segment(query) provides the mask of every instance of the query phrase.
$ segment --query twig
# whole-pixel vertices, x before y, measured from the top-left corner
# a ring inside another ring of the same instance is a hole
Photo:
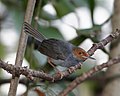
[[[42,79],[51,81],[56,80],[54,81],[59,80],[60,80],[61,76],[57,74],[56,73],[53,77],[43,72],[35,71],[28,69],[25,67],[21,67],[17,65],[13,65],[7,64],[2,61],[1,60],[0,67],[4,69],[10,73],[14,76],[18,76],[19,77],[20,74],[24,75],[29,78],[29,79],[34,80],[34,77],[42,78]],[[108,62],[101,65],[95,67],[89,71],[85,73],[81,76],[74,80],[64,91],[59,94],[62,96],[64,96],[79,84],[85,80],[96,72],[97,72],[106,67],[113,65],[115,63],[120,62],[120,57],[118,58],[113,59]],[[120,30],[118,30],[114,33],[113,33],[100,42],[98,43],[93,44],[93,45],[88,52],[90,55],[94,54],[94,52],[98,49],[103,48],[103,47],[114,39],[118,37],[120,34]],[[64,77],[65,77],[72,73],[73,72],[75,71],[73,70],[72,69],[70,74],[69,71],[65,71],[64,74],[63,78]],[[75,67],[74,66],[75,70],[81,67],[81,66],[77,65],[79,66]],[[13,93],[8,96],[16,96],[14,95],[13,94]],[[15,79],[16,82],[18,82],[18,79],[17,80]],[[13,81],[12,83],[14,83]],[[69,88],[70,87],[72,88]]]
[[[105,64],[100,65],[95,67],[89,71],[85,73],[81,76],[77,78],[72,82],[70,84],[66,89],[59,94],[59,96],[65,96],[67,94],[77,86],[79,84],[85,80],[96,72],[97,72],[105,67],[107,67],[111,65],[111,64],[110,65],[105,63]],[[98,43],[93,44],[93,45],[88,51],[89,54],[91,55],[95,54],[94,53],[97,49],[101,49],[110,42],[114,39],[116,39],[120,34],[120,30],[117,29],[116,32],[114,32],[110,35]],[[110,62],[107,63],[112,63],[111,62],[111,61],[110,59]],[[75,85],[75,83],[76,81],[77,83],[76,82],[77,85]],[[114,61],[114,59],[112,60]],[[112,62],[114,63],[116,62]],[[69,88],[70,87],[72,88]]]
[[[0,61],[0,68],[2,68],[8,72],[8,73],[13,74],[16,76],[23,75],[30,79],[30,80],[34,80],[34,77],[40,78],[44,80],[53,81],[55,78],[55,80],[59,80],[57,77],[60,76],[56,74],[56,77],[54,77],[50,76],[49,74],[45,73],[42,71],[41,72],[39,71],[32,70],[27,68],[27,67],[16,66],[11,64],[6,63],[1,60]],[[87,76],[87,73],[88,74],[92,74],[102,69],[106,67],[108,67],[114,64],[115,63],[116,63],[120,62],[120,56],[117,58],[115,58],[109,61],[107,61],[109,62],[98,66],[96,66],[92,69],[89,71],[83,74],[86,76]],[[92,75],[88,75],[88,76],[88,77],[81,78],[85,80],[87,78],[91,76]],[[91,73],[92,71],[93,73]]]
[[[94,53],[97,49],[101,49],[106,45],[115,39],[120,36],[120,30],[116,29],[116,32],[112,32],[111,34],[104,39],[98,43],[94,43],[92,47],[88,50],[88,54],[93,55]]]
[[[40,0],[36,3],[38,3],[37,6],[37,11],[34,18],[35,22],[34,27],[36,30],[38,27],[38,21],[41,10],[42,5],[41,7],[42,4],[42,0]]]
[[[94,67],[88,71],[84,73],[79,77],[78,77],[68,85],[66,89],[65,89],[61,92],[60,93],[58,96],[65,96],[75,88],[81,83],[93,75],[97,72],[98,72],[104,68],[105,68],[118,63],[120,62],[120,56],[118,57],[117,57],[108,61],[108,62],[102,64]]]
[[[1,64],[0,62],[0,67],[12,74],[16,75],[14,76],[19,76],[20,74],[24,75],[30,79],[34,80],[32,79],[35,77],[41,78],[45,80],[51,81],[55,80],[54,81],[60,80],[61,77],[60,74],[55,74],[53,77],[48,74],[44,73],[45,72],[34,71],[25,67],[20,67],[12,65],[9,65],[5,63],[1,60],[0,59]],[[97,49],[102,48],[104,47],[102,46],[104,46],[116,38],[120,35],[120,30],[118,30],[114,33],[113,33],[100,42],[95,44],[94,43],[90,50],[88,50],[88,52],[91,56]],[[70,69],[68,69],[72,72],[70,74],[68,70],[63,72],[63,77],[67,77],[69,75],[73,72],[75,71]],[[73,68],[76,70],[82,66],[78,65],[75,67]]]
[[[94,43],[92,47],[88,50],[88,54],[93,55],[96,50],[98,49],[102,49],[102,48],[113,40],[120,36],[120,30],[117,29],[116,32],[112,32],[111,35],[108,36],[104,39],[98,43]],[[74,70],[70,69],[64,72],[63,73],[63,77],[65,77],[69,75],[79,68],[81,68],[81,65],[78,65],[74,67]],[[60,75],[55,75],[54,78],[55,81],[60,79]],[[70,70],[70,74],[69,72]]]
[[[34,23],[34,27],[36,29],[38,28],[38,22],[37,21],[39,19],[39,16],[41,11],[40,10],[41,10],[42,0],[38,0],[38,1],[36,1],[36,6],[35,6],[36,8],[35,9],[36,9],[35,13],[34,14],[35,14],[34,21],[36,22]],[[30,65],[32,65],[32,62],[33,62],[33,57],[34,57],[33,50],[35,46],[34,46],[34,43],[33,42],[34,42],[34,39],[32,38],[32,42],[31,45],[29,46],[30,47],[30,50],[27,50],[27,48],[26,48],[26,53],[28,51],[29,54],[29,59],[28,58]],[[30,87],[30,82],[28,84],[26,91],[23,96],[27,96],[29,90],[29,87]],[[38,62],[36,58],[36,62]],[[32,66],[30,66],[30,69]],[[29,40],[29,38],[28,39]],[[29,80],[28,80],[29,81]],[[25,95],[26,94],[26,95]]]
[[[18,49],[15,63],[16,66],[21,66],[23,61],[24,54],[27,42],[27,39],[28,37],[24,32],[22,28],[21,36],[20,37]],[[29,23],[31,22],[33,14],[35,4],[36,0],[28,0],[28,3],[26,12],[24,20],[25,21]],[[19,80],[19,75],[18,77],[14,77],[14,74],[12,74],[12,77],[9,91],[8,96],[16,96],[16,93]]]
[[[30,80],[34,80],[34,77],[41,78],[45,80],[52,81],[53,79],[53,77],[41,71],[42,72],[33,70],[26,68],[28,67],[23,67],[10,64],[6,63],[1,60],[0,61],[0,68],[2,68],[8,72],[8,73],[13,74],[16,76],[23,75],[30,79]]]
[[[35,14],[34,19],[35,22],[34,22],[34,26],[33,26],[37,30],[38,27],[38,19],[39,19],[39,16],[41,11],[40,10],[41,10],[41,4],[42,4],[42,0],[38,0],[38,1],[36,1],[36,8],[35,9],[37,10],[35,12],[34,14]],[[30,47],[30,50],[28,50],[29,53],[29,58],[28,58],[30,65],[32,65],[33,57],[35,55],[33,54],[33,50],[35,46],[34,46],[34,43],[33,42],[34,42],[34,39],[32,37],[31,40],[32,42],[31,45],[29,46]],[[28,38],[28,41],[29,41],[29,38]],[[26,48],[26,49],[28,49]],[[27,51],[27,50],[26,50]],[[38,62],[38,61],[37,61]],[[30,67],[31,67],[31,66]]]

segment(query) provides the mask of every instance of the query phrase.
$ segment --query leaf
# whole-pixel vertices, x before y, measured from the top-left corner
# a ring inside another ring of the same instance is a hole
[[[76,7],[81,7],[86,5],[86,0],[71,0],[70,2]]]
[[[39,33],[40,32],[46,36],[48,38],[54,38],[59,39],[63,39],[63,37],[59,30],[57,28],[53,27],[47,27],[39,26],[38,31],[39,29]]]
[[[92,23],[94,26],[94,20],[92,19],[94,19],[93,15],[94,15],[95,4],[95,0],[87,0],[88,2],[89,7],[91,14]]]
[[[74,6],[70,1],[71,0],[53,0],[52,3],[55,9],[58,16],[59,17],[61,17],[69,13],[74,11],[75,7]]]
[[[49,20],[53,20],[58,19],[58,17],[50,14],[47,12],[42,10],[40,16],[42,19]]]
[[[101,27],[103,26],[100,25],[95,25],[91,28],[79,30],[76,30],[78,34],[78,35],[82,35],[90,37],[92,35],[97,35],[99,31],[100,32],[101,31]]]
[[[79,36],[70,41],[70,43],[71,43],[77,46],[81,44],[79,43],[82,43],[87,37],[82,35],[80,36]]]

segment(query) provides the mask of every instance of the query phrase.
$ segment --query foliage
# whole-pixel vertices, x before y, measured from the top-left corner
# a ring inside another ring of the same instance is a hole
[[[89,9],[91,16],[92,23],[92,27],[88,29],[79,29],[75,28],[76,34],[77,32],[77,37],[69,41],[72,43],[76,45],[80,45],[82,42],[88,38],[89,38],[94,42],[98,42],[99,40],[99,38],[98,38],[101,31],[102,26],[106,23],[106,21],[102,23],[104,24],[99,25],[95,24],[94,19],[94,12],[95,8],[97,5],[95,1],[97,0],[42,0],[41,5],[41,7],[39,11],[40,13],[38,21],[39,27],[38,25],[38,30],[42,33],[48,38],[50,37],[54,38],[61,39],[63,40],[64,38],[60,31],[58,27],[52,25],[52,22],[56,20],[60,20],[65,16],[73,12],[75,13],[75,10],[79,7],[85,7],[89,8]],[[18,32],[22,31],[21,30],[22,25],[25,11],[27,4],[27,0],[1,0],[2,3],[6,6],[8,11],[6,12],[11,15],[12,19],[12,23],[14,24],[17,31]],[[44,67],[43,65],[42,67],[41,62],[39,62],[38,58],[43,58],[43,56],[39,55],[37,58],[35,55],[34,48],[33,46],[35,45],[30,45],[29,47],[28,45],[26,52],[25,57],[30,64],[32,69],[38,69],[47,70],[47,73],[48,72],[53,73],[53,68],[52,70],[48,70],[50,67],[51,68],[46,62],[48,61],[45,61]],[[62,87],[63,89],[69,83],[70,79],[66,79],[68,80],[61,81],[61,82],[57,84],[52,84],[54,85],[48,83],[43,86],[47,86],[48,89],[47,90],[43,89],[48,92],[49,92],[50,89],[56,87],[59,91]],[[50,14],[49,12],[44,10],[44,8],[47,4],[51,4],[52,5],[54,9],[56,14],[54,15]],[[35,22],[34,18],[37,11],[37,4],[36,2],[36,6],[33,19],[32,25],[34,26]],[[2,47],[0,43],[0,56],[3,56],[3,49],[4,51],[3,45]],[[73,76],[75,79],[75,76],[81,74],[81,72],[76,72],[74,76]],[[73,95],[78,93],[73,92],[68,96],[75,96]],[[40,23],[42,20],[47,22],[47,24],[43,22],[43,24]],[[38,81],[35,85],[37,86]],[[104,48],[103,50],[105,52],[106,52]],[[73,26],[68,26],[71,27],[75,27]],[[88,69],[87,67],[84,68]],[[108,19],[110,19],[109,17]],[[48,69],[46,69],[47,67]],[[38,3],[38,0],[37,1]],[[58,86],[59,85],[61,86]]]

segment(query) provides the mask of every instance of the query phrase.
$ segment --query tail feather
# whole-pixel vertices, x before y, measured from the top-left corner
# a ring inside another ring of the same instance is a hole
[[[46,37],[38,31],[31,26],[31,25],[26,22],[24,22],[24,32],[32,36],[33,37],[37,40],[41,42],[45,39],[46,39]]]

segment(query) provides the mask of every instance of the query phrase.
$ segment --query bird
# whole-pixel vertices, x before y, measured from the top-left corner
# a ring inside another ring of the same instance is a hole
[[[46,38],[42,33],[35,29],[29,24],[26,22],[24,22],[23,28],[25,33],[33,37],[36,41],[35,46],[37,45],[38,48],[37,49],[39,52],[47,56],[48,58],[48,63],[54,67],[56,67],[53,65],[56,65],[69,68],[73,67],[80,63],[84,62],[85,60],[89,58],[92,59],[96,59],[92,57],[84,50],[84,49],[74,45],[66,41],[56,39],[52,38]]]

